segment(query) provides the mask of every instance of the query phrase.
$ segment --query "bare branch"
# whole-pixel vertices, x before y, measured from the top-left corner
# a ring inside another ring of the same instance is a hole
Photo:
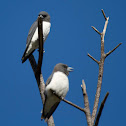
[[[97,60],[92,56],[88,53],[88,56],[98,64],[99,64],[99,61]]]
[[[44,92],[45,88],[45,85],[44,80],[42,74],[40,74],[40,77],[35,76],[37,82],[40,94],[42,101],[43,105],[44,104],[45,98]],[[37,69],[37,65],[33,55],[32,54],[29,58],[29,61],[33,70],[34,74],[35,75]],[[48,126],[55,126],[53,116],[51,116],[47,122]]]
[[[106,31],[108,23],[109,17],[107,19],[104,12],[102,9],[102,12],[104,16],[106,21],[105,22],[104,28],[102,33],[101,34],[101,55],[99,65],[99,69],[98,80],[96,93],[95,98],[93,109],[92,116],[92,126],[94,124],[94,120],[95,120],[98,107],[99,100],[100,96],[102,83],[103,73],[104,63],[105,59],[104,46],[104,38]]]
[[[80,110],[85,113],[86,110],[85,109],[80,107],[73,103],[59,96],[52,90],[51,90],[54,95],[63,101],[72,106]]]
[[[86,111],[85,113],[87,121],[88,126],[92,126],[92,121],[90,112],[89,103],[88,96],[86,90],[86,86],[84,80],[82,80],[82,85],[81,86],[83,94],[84,99],[84,103]]]
[[[88,96],[85,97],[85,95],[87,95],[87,91],[86,91],[86,84],[85,83],[84,80],[82,80],[82,84],[81,87],[83,92],[83,96],[86,98],[87,97],[87,100],[88,100]],[[89,106],[89,101],[88,101],[88,106]]]
[[[105,14],[103,9],[101,9],[102,12],[105,19],[106,21],[107,19],[107,18]]]
[[[80,110],[85,113],[86,112],[85,108],[82,108],[71,102],[65,99],[63,99],[61,100],[67,103]]]
[[[93,126],[98,126],[99,120],[101,116],[103,108],[104,108],[104,105],[106,101],[109,94],[109,92],[107,92],[103,100],[99,109],[99,111],[97,115],[96,122],[95,120],[95,125]]]
[[[119,47],[122,43],[119,43],[114,49],[105,54],[105,58],[108,56]]]
[[[54,120],[52,115],[48,120],[47,123],[48,126],[55,126]]]
[[[106,18],[108,19],[106,19],[103,31],[101,37],[105,36],[105,33],[107,28],[109,17]]]
[[[94,26],[91,26],[100,36],[101,34]]]
[[[42,75],[41,70],[43,55],[43,28],[42,21],[41,17],[38,17],[38,31],[39,45],[39,54],[38,65],[37,65],[33,55],[32,54],[29,58],[29,61],[33,70],[35,76],[38,86],[40,94],[42,101],[43,105],[45,101],[44,89],[45,91],[45,85],[44,80]],[[47,122],[48,126],[55,126],[54,121],[52,115],[49,120]]]
[[[43,103],[44,103],[45,99],[44,93],[45,85],[44,80],[42,74],[41,74],[40,78],[37,76],[35,76],[36,79],[38,86],[41,98]],[[36,73],[37,68],[37,64],[35,60],[33,55],[32,54],[29,58],[29,61],[33,70],[34,74],[35,75]],[[40,80],[41,80],[41,81],[40,82]]]
[[[38,18],[38,33],[39,47],[39,57],[38,61],[37,70],[35,76],[40,76],[41,72],[41,69],[43,57],[43,29],[42,31],[43,27],[43,21],[41,17],[39,15]]]

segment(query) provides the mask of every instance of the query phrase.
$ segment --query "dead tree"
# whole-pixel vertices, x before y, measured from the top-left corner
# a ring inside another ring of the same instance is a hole
[[[89,105],[88,96],[87,98],[84,98],[84,102],[86,102],[85,107],[86,107],[88,111],[86,113],[87,122],[88,126],[93,126],[94,124],[94,120],[95,122],[95,126],[97,126],[99,121],[100,117],[102,111],[106,100],[109,94],[108,92],[107,92],[105,97],[102,103],[101,104],[99,111],[97,115],[97,118],[96,116],[96,112],[97,114],[99,100],[101,91],[102,82],[103,74],[104,62],[107,57],[108,56],[123,43],[118,44],[115,48],[107,53],[104,52],[104,39],[108,23],[109,17],[106,17],[105,13],[104,13],[103,9],[101,10],[103,15],[105,19],[105,23],[102,33],[99,32],[96,28],[92,26],[93,29],[100,35],[101,39],[101,54],[100,61],[97,60],[89,54],[87,55],[98,64],[99,68],[98,80],[96,94],[95,93],[95,98],[93,110],[92,114],[91,116]],[[86,88],[84,87],[86,87],[84,83],[84,81],[82,81],[82,88],[84,93],[86,92]],[[85,95],[83,96],[85,97]],[[87,107],[86,105],[87,103]],[[95,120],[96,118],[96,122]]]
[[[96,28],[92,26],[93,29],[100,35],[101,39],[101,54],[100,61],[97,60],[92,56],[88,53],[88,56],[94,61],[98,64],[99,68],[98,80],[96,93],[95,95],[95,99],[92,114],[91,114],[89,106],[89,102],[87,93],[86,88],[86,86],[84,80],[82,80],[82,84],[81,86],[84,99],[84,102],[85,108],[82,108],[71,102],[66,100],[67,99],[63,99],[56,94],[54,92],[54,96],[55,95],[61,99],[63,101],[69,104],[85,113],[86,117],[87,123],[88,126],[96,126],[98,125],[101,114],[104,107],[104,105],[109,94],[109,92],[107,92],[100,106],[99,111],[98,110],[98,107],[101,90],[103,74],[104,62],[107,57],[108,56],[119,47],[122,43],[120,43],[113,49],[107,53],[104,52],[104,39],[108,23],[109,19],[109,17],[106,17],[106,16],[103,10],[102,9],[102,13],[105,19],[105,24],[102,32],[99,32]],[[41,17],[38,17],[38,27],[39,45],[39,53],[38,66],[35,60],[33,55],[30,56],[29,60],[35,75],[36,80],[38,85],[40,94],[42,101],[43,104],[45,100],[44,92],[45,86],[44,80],[42,75],[41,70],[43,55],[43,34],[42,21]],[[54,121],[52,115],[49,120],[47,122],[48,126],[55,126]],[[97,110],[98,112],[97,114]]]

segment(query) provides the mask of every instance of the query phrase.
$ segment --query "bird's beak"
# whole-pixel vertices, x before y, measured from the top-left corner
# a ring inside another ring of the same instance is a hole
[[[38,16],[41,17],[42,19],[45,18],[41,15]]]
[[[73,68],[71,67],[67,67],[67,71],[72,72],[73,70]]]

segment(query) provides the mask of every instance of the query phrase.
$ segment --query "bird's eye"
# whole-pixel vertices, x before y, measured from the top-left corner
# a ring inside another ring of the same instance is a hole
[[[67,68],[67,65],[64,65],[64,68]]]
[[[47,16],[45,15],[41,15],[45,18]]]

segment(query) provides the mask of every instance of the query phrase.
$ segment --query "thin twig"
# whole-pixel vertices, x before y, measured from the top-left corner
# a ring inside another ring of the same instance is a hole
[[[109,17],[106,18],[108,19],[106,19],[103,31],[101,35],[102,38],[104,39],[104,38],[106,31],[108,23]]]
[[[94,26],[91,26],[100,36],[101,34]]]
[[[85,108],[82,108],[71,102],[65,99],[63,99],[61,100],[67,103],[80,110],[85,113],[86,112]]]
[[[85,113],[87,111],[85,109],[80,107],[73,103],[59,96],[52,90],[51,90],[53,94],[61,100],[74,107],[80,110]]]
[[[107,18],[105,14],[103,9],[101,9],[102,12],[105,19],[106,21],[107,19]]]
[[[88,126],[92,126],[92,122],[91,115],[90,111],[89,104],[88,96],[86,90],[86,86],[84,80],[82,80],[82,85],[81,86],[83,94],[84,99],[84,103],[86,111],[85,115],[86,115],[87,122]]]
[[[99,111],[96,118],[95,125],[93,126],[98,126],[99,120],[101,116],[104,106],[105,103],[109,94],[109,92],[107,92],[103,100],[99,109]]]
[[[114,49],[105,54],[105,58],[108,56],[119,47],[122,43],[119,43]]]
[[[99,61],[97,60],[92,56],[88,53],[88,56],[98,64],[99,64]]]

